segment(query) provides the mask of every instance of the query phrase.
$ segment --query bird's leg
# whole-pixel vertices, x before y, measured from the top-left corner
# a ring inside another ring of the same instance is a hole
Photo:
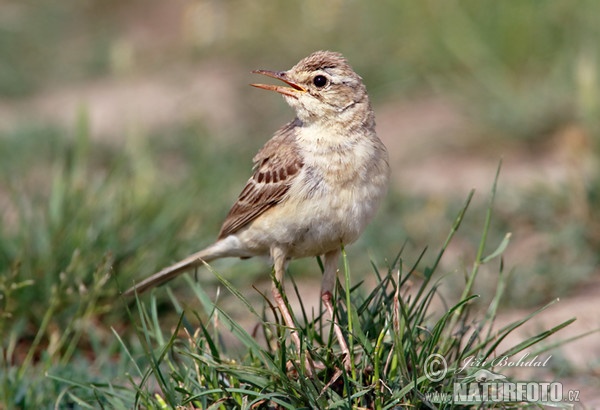
[[[346,369],[350,368],[350,362],[351,358],[349,349],[341,329],[335,318],[333,302],[333,292],[336,284],[338,263],[341,251],[338,249],[333,251],[329,252],[324,255],[324,271],[322,280],[321,297],[327,311],[333,323],[334,330],[344,357],[343,362]]]
[[[296,326],[284,300],[283,296],[280,291],[278,284],[279,284],[283,290],[283,285],[286,263],[286,252],[279,248],[275,248],[271,252],[274,264],[275,276],[275,280],[272,285],[272,293],[276,304],[280,311],[286,326],[290,329],[290,335],[296,346],[299,353],[301,352],[301,344],[299,336],[296,329]]]
[[[275,280],[272,285],[272,291],[275,302],[279,309],[286,325],[290,330],[290,335],[296,346],[299,356],[302,354],[301,345],[301,341],[291,314],[279,289],[278,283],[283,290],[283,283],[286,265],[286,252],[279,248],[274,248],[271,253],[274,262]],[[305,366],[306,374],[311,378],[315,364],[309,354],[307,352],[305,359]]]

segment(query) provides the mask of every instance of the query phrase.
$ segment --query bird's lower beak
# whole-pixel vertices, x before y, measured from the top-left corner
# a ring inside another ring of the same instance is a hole
[[[268,90],[275,91],[284,95],[293,97],[297,97],[299,93],[303,93],[307,90],[295,83],[287,79],[287,75],[285,71],[254,70],[253,73],[257,74],[261,74],[270,77],[278,79],[290,86],[290,87],[265,84],[249,84],[252,86],[263,89]]]

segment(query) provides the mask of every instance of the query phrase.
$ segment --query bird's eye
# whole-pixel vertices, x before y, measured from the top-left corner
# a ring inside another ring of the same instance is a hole
[[[316,87],[320,88],[325,86],[326,84],[327,86],[328,81],[326,77],[322,75],[318,75],[313,78],[313,83]]]

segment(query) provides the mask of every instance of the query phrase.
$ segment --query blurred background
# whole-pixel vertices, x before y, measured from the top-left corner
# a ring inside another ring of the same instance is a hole
[[[378,132],[390,151],[393,185],[384,207],[359,242],[347,249],[354,281],[372,281],[372,265],[386,268],[404,245],[403,260],[410,267],[427,246],[423,266],[435,258],[471,189],[476,193],[460,231],[443,260],[443,270],[450,275],[441,284],[449,298],[460,294],[477,249],[496,170],[502,159],[488,251],[493,251],[508,231],[513,237],[504,257],[505,272],[511,272],[506,315],[536,307],[560,296],[562,300],[549,319],[579,317],[570,336],[598,327],[600,214],[599,115],[600,3],[593,1],[392,1],[368,2],[348,1],[258,2],[210,0],[153,0],[5,1],[0,4],[0,319],[0,333],[8,334],[16,358],[31,345],[44,313],[52,309],[52,325],[44,329],[44,345],[61,349],[59,327],[80,308],[81,295],[100,285],[97,303],[88,318],[92,331],[109,338],[107,325],[126,330],[127,325],[113,308],[118,290],[213,241],[229,208],[249,175],[252,157],[277,128],[293,118],[293,112],[279,96],[246,86],[256,80],[251,69],[287,69],[314,50],[327,49],[342,52],[366,83],[377,116]],[[236,286],[261,299],[252,286],[268,290],[269,271],[264,261],[230,261],[215,264]],[[597,334],[565,353],[559,371],[599,376]],[[302,288],[319,287],[320,273],[314,259],[291,264],[291,277],[302,278]],[[485,266],[477,288],[484,307],[495,289],[498,266]],[[200,280],[216,289],[217,282],[210,274],[198,272]],[[185,298],[182,280],[171,285]]]

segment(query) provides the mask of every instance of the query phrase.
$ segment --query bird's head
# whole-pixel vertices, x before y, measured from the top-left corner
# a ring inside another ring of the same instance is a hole
[[[299,119],[306,123],[326,121],[352,122],[354,120],[365,121],[364,114],[370,112],[369,101],[365,87],[360,76],[353,71],[344,57],[339,53],[328,51],[318,51],[303,59],[290,69],[286,71],[257,70],[252,72],[281,80],[288,85],[250,84],[255,87],[275,91],[283,95],[289,105],[295,109]]]

